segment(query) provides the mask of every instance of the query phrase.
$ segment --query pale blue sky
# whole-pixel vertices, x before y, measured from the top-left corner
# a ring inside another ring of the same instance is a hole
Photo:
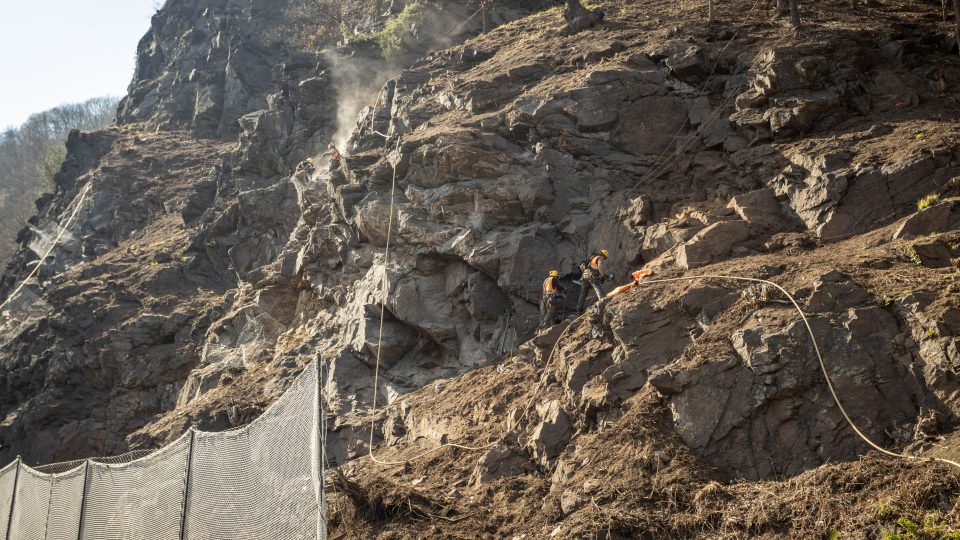
[[[151,17],[161,3],[157,0],[0,0],[0,129],[22,123],[30,114],[51,108],[62,103],[75,102],[102,95],[123,96],[133,74],[137,42],[149,29]]]

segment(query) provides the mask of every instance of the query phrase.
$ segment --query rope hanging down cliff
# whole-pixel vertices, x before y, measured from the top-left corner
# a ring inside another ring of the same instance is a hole
[[[53,251],[59,244],[66,231],[70,229],[91,188],[91,184],[88,183],[78,197],[67,208],[75,203],[76,205],[66,222],[60,227],[59,233],[46,251],[36,262],[35,266],[31,271],[5,300],[0,305],[0,310],[6,307],[35,275],[45,260],[51,255]]]
[[[673,282],[717,279],[766,284],[774,287],[785,295],[799,314],[811,339],[823,378],[833,399],[845,420],[857,436],[874,449],[887,456],[909,460],[936,461],[960,468],[960,463],[945,458],[925,458],[905,453],[898,453],[885,449],[862,432],[844,408],[831,379],[814,333],[805,314],[793,296],[780,285],[771,281],[743,276],[725,275],[705,275],[688,277],[655,279],[642,282],[641,287]],[[384,254],[379,330],[374,379],[373,398],[368,452],[371,461],[383,465],[403,465],[435,453],[445,448],[456,448],[472,451],[486,450],[501,444],[510,433],[505,427],[502,436],[495,442],[481,446],[469,446],[452,443],[445,443],[407,459],[398,461],[385,461],[377,459],[372,452],[376,419],[379,377],[385,310],[389,290],[387,277],[390,243],[392,238],[395,203],[396,177],[396,163],[394,161],[391,185],[388,224]],[[547,369],[550,365],[557,347],[568,332],[581,319],[582,315],[573,320],[564,330],[552,347],[538,383],[531,397],[515,423],[519,425],[527,417],[541,389],[546,385]],[[656,166],[631,188],[628,193],[637,189],[643,181],[659,173],[691,144],[692,137],[676,153]],[[759,0],[753,5],[737,30],[722,51],[721,55],[740,32],[758,4]],[[728,95],[705,123],[709,124],[716,120],[722,110],[732,98]],[[743,78],[759,63],[759,59],[755,57]],[[400,139],[398,135],[396,147],[397,161],[400,154]],[[707,78],[712,77],[720,60],[719,58]],[[679,130],[671,139],[676,140],[679,136]],[[621,211],[623,200],[617,212]]]
[[[453,443],[446,443],[408,459],[400,461],[383,461],[375,457],[373,453],[373,443],[376,424],[376,418],[379,376],[385,313],[385,307],[389,293],[387,270],[389,262],[389,255],[390,245],[393,229],[396,183],[396,165],[400,158],[400,137],[397,136],[395,160],[392,164],[393,171],[391,184],[388,220],[388,226],[384,251],[383,272],[381,290],[381,305],[377,349],[374,374],[373,397],[371,412],[371,421],[368,451],[371,461],[383,465],[402,465],[422,458],[437,452],[445,448],[457,448],[470,451],[478,451],[492,448],[497,445],[499,441],[478,447],[466,446]]]

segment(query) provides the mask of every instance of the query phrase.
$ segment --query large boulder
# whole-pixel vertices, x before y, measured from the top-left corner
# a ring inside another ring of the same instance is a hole
[[[749,223],[741,220],[729,220],[719,222],[709,226],[699,232],[678,250],[676,259],[678,266],[688,269],[697,268],[720,260],[730,254],[732,250],[750,238],[752,233]]]
[[[752,480],[798,473],[828,461],[849,459],[870,449],[846,424],[823,380],[810,338],[801,320],[778,327],[763,327],[753,318],[732,334],[736,356],[720,356],[694,366],[667,367],[651,376],[651,383],[668,397],[677,432],[690,447],[730,475]],[[887,312],[873,306],[809,318],[834,386],[848,413],[865,433],[880,444],[901,444],[911,438],[909,427],[917,416],[920,385],[902,362],[906,360],[887,337],[897,333],[897,321]]]
[[[760,229],[774,229],[783,228],[785,224],[785,217],[781,211],[780,205],[772,188],[764,188],[739,195],[732,198],[728,206],[736,211],[742,220]]]
[[[955,230],[960,227],[960,199],[949,199],[920,210],[903,221],[893,234],[893,239],[910,239],[935,233]]]

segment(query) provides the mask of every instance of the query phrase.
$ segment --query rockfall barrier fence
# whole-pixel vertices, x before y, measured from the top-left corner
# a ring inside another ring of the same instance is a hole
[[[284,394],[257,419],[243,428],[222,432],[205,432],[191,429],[174,442],[152,453],[136,452],[117,458],[96,458],[31,469],[19,459],[0,469],[0,540],[324,540],[326,536],[323,482],[325,425],[319,388],[318,362],[312,362]]]

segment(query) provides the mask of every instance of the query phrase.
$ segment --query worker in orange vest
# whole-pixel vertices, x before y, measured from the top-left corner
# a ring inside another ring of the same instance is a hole
[[[629,291],[639,284],[643,279],[657,274],[653,269],[641,269],[631,273],[633,280],[629,283],[618,287],[606,295],[607,299]]]
[[[540,309],[541,320],[540,325],[541,329],[557,323],[556,318],[559,303],[563,295],[564,289],[560,286],[558,278],[560,273],[556,270],[550,270],[548,277],[543,281]]]
[[[607,259],[609,255],[607,250],[601,249],[580,265],[582,273],[580,295],[577,306],[577,312],[582,314],[588,293],[591,287],[596,294],[598,301],[604,297],[602,285],[609,277],[604,271],[602,267],[603,261]]]
[[[333,162],[338,161],[342,158],[341,154],[332,142],[328,144],[328,151],[321,155],[328,158]]]

